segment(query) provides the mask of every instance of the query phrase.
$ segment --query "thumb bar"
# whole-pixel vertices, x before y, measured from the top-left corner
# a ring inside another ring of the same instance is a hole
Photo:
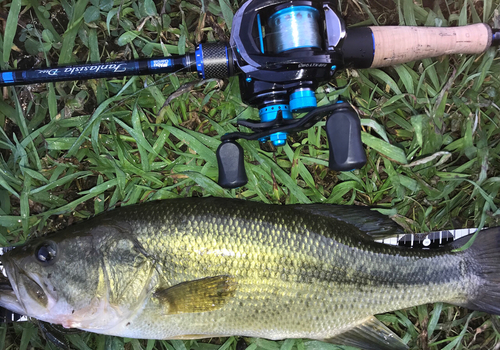
[[[419,27],[391,26],[369,27],[348,29],[344,45],[344,60],[348,65],[350,61],[355,68],[376,68],[390,66],[417,60],[451,54],[476,54],[484,52],[493,44],[498,45],[497,31],[493,32],[488,25],[482,23],[457,27]]]

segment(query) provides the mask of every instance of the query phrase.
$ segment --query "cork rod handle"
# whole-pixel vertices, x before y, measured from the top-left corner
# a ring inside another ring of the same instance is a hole
[[[487,24],[478,24],[456,27],[410,27],[398,26],[370,27],[373,34],[374,50],[374,55],[371,68],[384,67],[408,62],[416,60],[450,54],[475,54],[483,52],[491,46],[492,42],[492,30]]]

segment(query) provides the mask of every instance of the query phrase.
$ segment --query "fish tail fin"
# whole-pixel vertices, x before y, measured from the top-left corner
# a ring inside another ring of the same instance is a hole
[[[464,306],[473,310],[483,311],[492,314],[500,315],[500,227],[493,227],[478,233],[476,238],[470,247],[465,249],[471,251],[467,253],[473,260],[472,266],[473,274],[477,279],[475,291],[469,296],[467,301]],[[452,243],[457,247],[463,246],[471,237],[465,237]]]

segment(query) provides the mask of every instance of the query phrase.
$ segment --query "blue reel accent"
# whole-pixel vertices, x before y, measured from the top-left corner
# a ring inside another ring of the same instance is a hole
[[[270,135],[270,140],[273,144],[275,146],[283,146],[286,144],[287,134],[286,132],[278,132]]]
[[[276,104],[278,105],[273,105],[262,108],[259,111],[259,116],[262,122],[268,122],[274,120],[278,111],[278,110],[282,110],[282,115],[283,119],[293,119],[292,114],[289,109],[289,106],[285,104]]]
[[[491,46],[496,46],[500,45],[500,30],[498,29],[493,29],[492,37],[492,41]]]
[[[262,53],[264,53],[264,46],[263,37],[261,21],[260,14],[257,14],[257,23],[259,36],[260,48]]]
[[[310,111],[317,107],[317,103],[316,99],[315,94],[312,90],[308,89],[304,89],[302,90],[298,90],[294,92],[290,95],[290,106],[291,112],[297,113]]]
[[[372,53],[373,51],[373,55],[375,55],[375,38],[373,32],[372,33],[372,37],[373,49]]]
[[[268,122],[273,121],[276,117],[278,111],[281,110],[283,119],[292,119],[293,117],[288,105],[284,104],[276,104],[278,105],[273,105],[262,108],[259,111],[259,116],[262,122]],[[276,146],[282,146],[286,144],[287,132],[280,132],[272,134],[267,138],[263,138],[258,141],[265,142],[269,140]]]
[[[197,71],[200,78],[205,79],[205,75],[203,59],[202,44],[199,44],[195,50],[196,66]]]

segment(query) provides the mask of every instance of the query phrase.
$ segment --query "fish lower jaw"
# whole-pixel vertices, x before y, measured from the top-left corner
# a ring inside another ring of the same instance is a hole
[[[63,326],[65,328],[82,328],[82,326],[81,322],[78,322],[68,321],[66,322],[61,322],[61,326]]]
[[[11,311],[18,314],[25,314],[26,312],[24,308],[18,300],[16,295],[15,295],[13,291],[11,292],[2,291],[0,294],[0,307],[2,307]]]
[[[73,309],[72,306],[64,302],[59,302],[44,315],[33,316],[47,322],[63,325],[64,328],[77,328],[95,332],[98,330],[100,334],[102,330],[110,329],[114,327],[123,320],[123,312],[117,307],[104,300],[95,298],[88,306],[78,309]]]
[[[51,314],[50,317],[37,316],[36,318],[40,319],[46,322],[58,324],[65,328],[75,328],[85,330],[92,332],[96,332],[101,333],[107,329],[113,328],[115,324],[122,320],[120,317],[115,315],[103,314],[99,314],[91,315],[91,317],[80,318],[67,315],[55,315]]]

